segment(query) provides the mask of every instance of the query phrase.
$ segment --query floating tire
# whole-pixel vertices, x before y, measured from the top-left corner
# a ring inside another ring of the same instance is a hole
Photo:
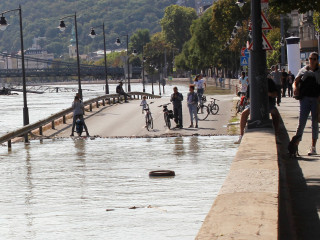
[[[175,176],[175,172],[170,170],[156,170],[158,171],[153,171],[149,172],[149,176],[152,177],[168,177],[168,176],[170,177]]]

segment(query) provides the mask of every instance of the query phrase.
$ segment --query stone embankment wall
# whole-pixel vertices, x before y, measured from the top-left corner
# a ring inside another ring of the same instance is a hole
[[[255,131],[247,131],[243,138],[231,167],[230,171],[221,189],[196,238],[198,240],[224,240],[237,239],[251,240],[269,239],[278,239],[278,224],[279,174],[277,156],[277,148],[273,129],[255,129]]]

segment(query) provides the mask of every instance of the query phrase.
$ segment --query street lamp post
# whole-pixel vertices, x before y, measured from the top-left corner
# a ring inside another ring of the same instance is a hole
[[[73,17],[74,19],[75,28],[76,42],[76,51],[77,59],[78,83],[78,91],[80,99],[82,99],[81,79],[80,76],[80,61],[79,52],[78,35],[77,22],[76,11],[74,15],[72,15],[66,16],[62,18],[60,18],[60,24],[58,28],[63,32],[66,28],[66,26],[63,20],[64,19]]]
[[[144,68],[144,64],[146,61],[146,59],[144,55],[144,45],[142,48],[142,76],[143,88],[143,92],[145,92],[145,79]]]
[[[131,92],[130,76],[129,58],[128,47],[129,42],[129,38],[128,34],[126,35],[122,35],[125,36],[126,36],[126,40],[127,54],[127,71],[128,77],[127,75],[128,81],[128,91]],[[121,42],[119,36],[116,40],[116,45],[119,46],[120,46]]]
[[[105,73],[105,93],[108,94],[109,94],[109,89],[107,71],[107,64],[106,47],[105,30],[104,22],[101,26],[93,27],[92,26],[91,31],[89,35],[91,38],[95,38],[96,34],[94,30],[94,28],[102,27],[103,32],[104,52],[104,57]]]
[[[8,24],[4,16],[4,14],[15,11],[19,11],[20,25],[20,31],[21,51],[22,75],[23,93],[23,101],[24,105],[23,110],[23,122],[24,126],[29,124],[29,116],[27,104],[27,100],[26,81],[25,67],[24,52],[23,36],[22,23],[22,14],[21,5],[19,5],[19,8],[2,12],[3,13],[0,13],[2,15],[0,21],[0,29],[4,31],[7,28]],[[25,141],[28,142],[28,136],[26,134],[25,138]]]
[[[255,0],[251,2],[252,29],[253,47],[250,53],[251,60],[250,73],[251,71],[250,88],[250,95],[251,101],[250,112],[250,120],[248,123],[248,128],[272,127],[272,123],[269,118],[268,95],[268,89],[266,77],[266,51],[262,47],[262,29],[261,6],[261,0]]]

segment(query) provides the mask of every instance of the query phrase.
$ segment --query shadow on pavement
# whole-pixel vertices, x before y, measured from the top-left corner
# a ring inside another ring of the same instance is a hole
[[[278,149],[278,160],[280,172],[280,179],[279,220],[279,239],[282,240],[311,240],[320,239],[320,223],[317,211],[317,207],[319,208],[320,199],[319,198],[320,194],[319,179],[315,179],[316,184],[308,186],[310,179],[305,179],[301,168],[300,167],[298,162],[299,158],[294,158],[296,159],[289,158],[287,147],[289,142],[289,135],[282,121],[280,128],[279,139],[281,144],[277,145]],[[306,161],[307,159],[302,159]]]

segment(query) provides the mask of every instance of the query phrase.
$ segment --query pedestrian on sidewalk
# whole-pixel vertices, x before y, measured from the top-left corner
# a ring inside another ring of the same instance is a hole
[[[278,66],[272,66],[271,69],[272,72],[270,73],[271,77],[275,84],[277,89],[278,94],[277,97],[277,105],[280,106],[281,100],[281,90],[282,86],[281,77],[281,71],[280,73],[277,67]]]
[[[173,88],[174,93],[171,96],[170,101],[172,102],[173,106],[174,116],[174,120],[176,124],[176,128],[183,128],[182,108],[183,95],[182,94],[178,92],[178,88],[176,87]]]
[[[276,107],[276,98],[278,94],[277,88],[275,84],[271,78],[267,78],[268,84],[268,92],[269,112],[272,117],[273,125],[275,130],[275,134],[277,137],[279,129],[280,115],[277,108]],[[237,142],[234,143],[239,144],[240,144],[243,136],[244,134],[245,127],[247,123],[248,118],[250,114],[250,106],[248,106],[242,113],[240,119],[240,134],[239,138]],[[246,92],[248,100],[250,96],[250,86],[248,86],[247,93]]]
[[[319,128],[318,119],[318,111],[317,111],[320,94],[320,73],[318,56],[318,52],[312,52],[309,56],[309,64],[306,66],[300,69],[294,81],[293,85],[294,95],[299,99],[300,105],[299,121],[295,136],[297,137],[296,145],[298,146],[301,140],[308,117],[311,111],[312,123],[312,145],[307,155],[316,155],[316,144],[318,137]]]
[[[118,95],[123,95],[125,100],[125,103],[128,103],[128,99],[127,101],[129,95],[123,90],[123,83],[121,80],[116,88],[116,93],[120,94]]]
[[[198,123],[197,110],[198,100],[198,96],[194,91],[194,85],[190,85],[189,88],[189,92],[187,95],[187,103],[189,111],[190,116],[190,120],[191,124],[189,127],[189,128],[193,128],[194,127],[193,122],[193,118],[195,119],[196,123],[195,128],[198,128]]]
[[[287,79],[288,81],[288,74],[283,67],[281,74],[282,90],[282,97],[286,97],[286,92],[288,84]]]
[[[74,130],[77,119],[79,119],[83,125],[83,126],[85,129],[87,137],[89,136],[89,133],[83,117],[84,113],[84,105],[82,101],[80,100],[78,95],[76,95],[72,104],[73,114],[73,118],[72,131],[70,136],[74,136]]]
[[[293,84],[295,77],[293,73],[292,75],[292,73],[289,69],[288,74],[288,95],[289,97],[293,97]]]

